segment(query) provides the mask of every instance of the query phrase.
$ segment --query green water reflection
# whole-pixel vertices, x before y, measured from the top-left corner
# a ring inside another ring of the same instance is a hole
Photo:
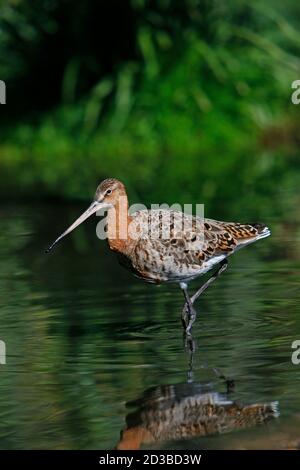
[[[194,330],[196,345],[193,361],[193,382],[191,392],[184,386],[191,377],[188,373],[190,357],[183,340],[180,319],[183,298],[177,286],[154,287],[137,280],[119,266],[113,254],[109,253],[105,242],[98,241],[95,235],[95,219],[79,229],[50,256],[44,255],[43,250],[54,237],[80,213],[81,207],[33,206],[1,206],[0,211],[0,338],[5,341],[7,350],[7,365],[0,365],[0,446],[4,449],[65,449],[114,448],[120,440],[120,432],[126,428],[126,416],[141,411],[141,400],[152,390],[177,390],[178,402],[182,399],[181,389],[190,394],[207,384],[211,393],[224,397],[225,383],[212,371],[215,367],[236,383],[228,399],[240,406],[278,402],[280,417],[252,424],[244,428],[227,429],[227,433],[191,436],[162,440],[151,444],[151,448],[293,448],[299,446],[300,367],[291,363],[291,342],[300,338],[300,253],[296,230],[285,232],[272,221],[266,221],[273,229],[273,236],[239,252],[230,262],[230,268],[197,304],[198,318]],[[137,400],[129,411],[126,403]],[[193,282],[196,288],[200,280]]]

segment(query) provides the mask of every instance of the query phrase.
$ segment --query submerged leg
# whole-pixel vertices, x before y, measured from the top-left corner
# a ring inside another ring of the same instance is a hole
[[[227,378],[219,369],[214,367],[213,370],[217,377],[221,379],[225,382],[226,388],[226,393],[229,394],[233,392],[235,388],[235,381],[232,379]]]
[[[226,270],[228,266],[228,262],[226,258],[219,264],[219,267],[217,271],[198,289],[192,297],[187,296],[189,300],[185,303],[182,314],[182,319],[185,319],[187,315],[190,310],[190,306],[191,304],[192,308],[194,303],[198,298],[216,279]],[[188,327],[189,327],[189,331],[196,317],[196,314],[195,317],[192,322],[190,326],[190,323],[186,328],[186,332]]]
[[[187,374],[187,381],[188,383],[192,383],[194,379],[193,376],[193,369],[194,355],[196,348],[196,344],[191,334],[187,335],[186,336],[186,348],[188,349],[189,353],[189,368]]]

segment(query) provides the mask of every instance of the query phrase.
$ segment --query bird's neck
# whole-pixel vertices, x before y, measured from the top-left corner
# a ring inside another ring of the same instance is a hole
[[[109,247],[114,251],[122,253],[126,253],[127,249],[130,244],[129,231],[129,225],[131,221],[131,218],[128,213],[128,201],[126,193],[119,198],[114,206],[108,210],[107,221],[107,232]]]

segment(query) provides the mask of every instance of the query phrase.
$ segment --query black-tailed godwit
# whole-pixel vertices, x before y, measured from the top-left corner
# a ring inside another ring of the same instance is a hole
[[[115,179],[106,179],[97,188],[94,199],[89,207],[66,231],[62,233],[48,249],[47,253],[65,236],[73,230],[85,220],[100,209],[107,209],[107,236],[110,249],[117,253],[122,264],[140,278],[150,283],[176,282],[180,285],[185,297],[186,302],[182,314],[182,321],[188,334],[196,317],[196,312],[193,306],[196,299],[206,290],[208,286],[226,270],[228,263],[227,258],[240,248],[270,235],[270,230],[263,224],[247,224],[218,221],[189,215],[182,212],[164,209],[141,210],[132,215],[128,214],[128,201],[125,187],[123,183]],[[192,297],[188,293],[188,282],[212,269],[215,265],[219,266],[216,271],[200,288]]]

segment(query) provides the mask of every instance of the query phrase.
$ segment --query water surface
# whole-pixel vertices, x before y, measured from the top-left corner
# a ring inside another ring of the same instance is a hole
[[[183,297],[177,286],[170,285],[158,287],[142,283],[118,265],[115,256],[109,252],[106,243],[97,239],[95,233],[96,218],[77,230],[48,257],[42,251],[81,212],[81,207],[41,205],[29,206],[0,206],[0,339],[6,342],[6,365],[0,365],[0,445],[2,449],[103,449],[121,447],[191,449],[300,448],[300,367],[291,363],[291,343],[300,338],[300,261],[299,236],[293,226],[284,230],[272,220],[266,222],[273,228],[272,236],[240,251],[230,261],[230,268],[205,294],[197,304],[198,317],[193,332],[193,344],[185,344],[180,319]],[[192,285],[195,290],[203,279],[197,279]]]

